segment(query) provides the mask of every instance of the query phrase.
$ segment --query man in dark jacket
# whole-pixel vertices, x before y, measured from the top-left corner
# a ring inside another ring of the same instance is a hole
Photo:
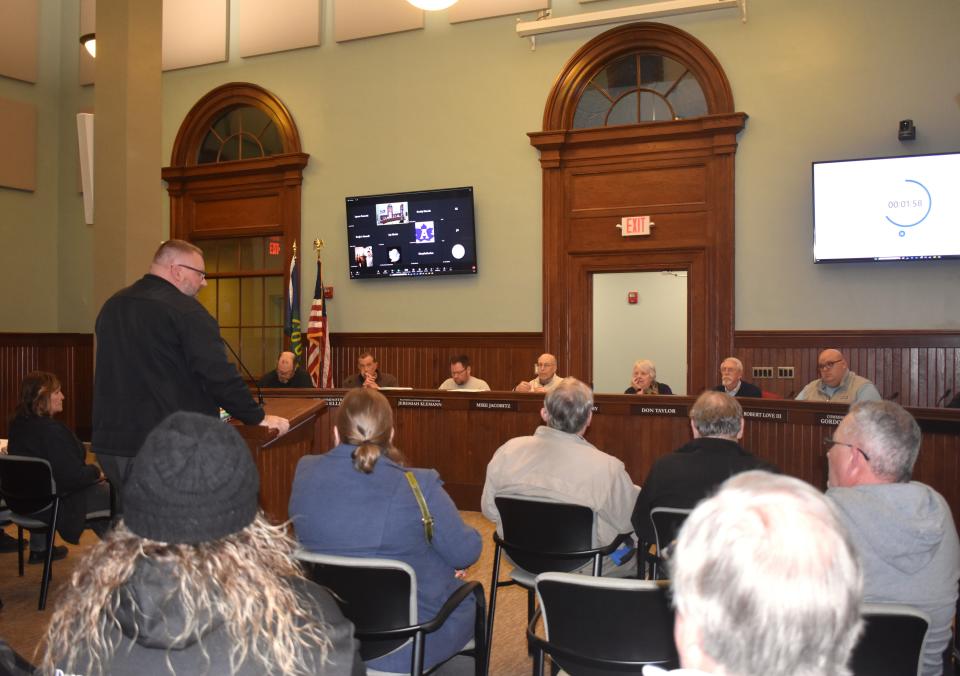
[[[260,388],[310,388],[314,387],[310,376],[302,369],[297,366],[294,352],[284,351],[279,355],[276,369],[264,374],[258,382]]]
[[[730,396],[741,397],[749,397],[762,398],[762,392],[760,388],[753,384],[742,380],[743,370],[743,365],[741,361],[734,357],[729,357],[722,361],[720,368],[721,376],[721,383],[713,389],[719,392],[724,392]]]
[[[772,466],[760,460],[741,447],[738,442],[742,438],[744,426],[743,411],[737,399],[711,390],[700,395],[689,412],[693,440],[654,463],[644,483],[634,509],[631,521],[640,540],[647,543],[656,542],[649,512],[656,507],[691,509],[702,499],[706,497],[728,478],[741,472],[754,469],[777,471]]]
[[[190,411],[217,417],[220,407],[247,425],[264,425],[284,434],[289,428],[288,420],[263,413],[233,364],[228,362],[217,322],[194,297],[206,283],[205,265],[201,249],[183,240],[169,240],[158,248],[147,275],[108,299],[96,320],[96,365],[93,405],[93,448],[106,476],[118,490],[123,486],[130,464],[150,430],[174,411]]]

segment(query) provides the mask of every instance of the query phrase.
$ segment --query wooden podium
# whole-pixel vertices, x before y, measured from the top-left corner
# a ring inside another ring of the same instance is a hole
[[[326,402],[317,398],[266,398],[264,407],[267,413],[287,418],[290,422],[290,431],[280,438],[276,432],[265,427],[234,423],[250,448],[260,476],[260,505],[272,523],[282,523],[288,519],[288,505],[296,466],[300,458],[308,454],[325,451],[329,444],[318,435],[326,432],[326,425],[320,426],[326,412]]]

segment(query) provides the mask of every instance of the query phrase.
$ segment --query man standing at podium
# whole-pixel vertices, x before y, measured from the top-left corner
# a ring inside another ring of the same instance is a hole
[[[220,407],[245,424],[265,426],[286,434],[290,425],[286,419],[264,413],[233,364],[228,362],[217,322],[194,297],[206,284],[205,265],[201,249],[185,241],[172,239],[159,246],[147,275],[107,300],[96,319],[96,363],[93,404],[93,447],[103,470],[119,494],[134,459],[149,431],[174,411],[190,411],[217,417]]]

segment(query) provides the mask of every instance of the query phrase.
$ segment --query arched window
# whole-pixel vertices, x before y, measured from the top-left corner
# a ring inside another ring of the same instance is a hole
[[[638,51],[619,58],[606,65],[589,83],[578,101],[573,123],[573,128],[589,128],[683,119],[707,115],[708,109],[703,90],[692,71],[677,60],[661,54]]]
[[[201,143],[197,158],[197,164],[206,164],[273,156],[283,152],[283,144],[276,121],[263,110],[253,106],[246,105],[233,108],[224,112],[211,123],[208,131]]]

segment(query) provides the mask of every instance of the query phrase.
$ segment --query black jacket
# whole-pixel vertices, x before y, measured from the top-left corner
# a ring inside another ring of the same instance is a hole
[[[47,416],[17,416],[10,422],[8,454],[46,459],[50,464],[58,492],[69,494],[63,501],[57,530],[66,541],[77,545],[86,521],[86,500],[82,490],[99,482],[100,471],[96,466],[85,464],[85,450],[76,435],[59,421]]]
[[[772,465],[760,460],[734,442],[726,439],[701,437],[692,440],[672,453],[658,459],[651,468],[641,490],[631,518],[635,530],[641,541],[651,543],[655,541],[650,512],[654,507],[692,508],[728,478],[741,472],[756,469],[777,471]]]
[[[130,578],[120,590],[116,624],[108,623],[105,630],[116,645],[112,658],[97,672],[85,664],[78,665],[77,673],[141,676],[162,675],[169,676],[207,674],[211,676],[231,673],[237,676],[280,674],[280,670],[263,665],[250,655],[231,672],[229,655],[235,644],[220,616],[206,616],[199,621],[194,632],[178,640],[185,627],[185,613],[175,571],[171,571],[171,565],[141,558]],[[290,581],[294,592],[311,617],[324,620],[330,642],[326,663],[320,663],[320,647],[315,645],[304,648],[304,672],[329,676],[358,676],[366,672],[358,651],[359,645],[353,636],[353,625],[344,616],[328,591],[305,579],[295,578]]]
[[[735,396],[739,398],[747,397],[756,398],[762,398],[762,390],[757,386],[746,381],[741,380],[740,388]],[[725,391],[725,387],[721,384],[712,389],[722,392]]]
[[[281,382],[276,369],[263,375],[257,383],[262,388],[313,388],[314,386],[310,376],[302,368],[297,368],[289,381],[285,383]]]
[[[245,424],[257,424],[263,420],[264,412],[257,404],[235,366],[228,361],[217,322],[197,300],[180,292],[174,285],[157,276],[149,274],[119,292],[105,303],[96,320],[96,364],[93,405],[93,447],[96,453],[134,457],[150,430],[171,413],[182,410],[217,416],[221,407]]]

